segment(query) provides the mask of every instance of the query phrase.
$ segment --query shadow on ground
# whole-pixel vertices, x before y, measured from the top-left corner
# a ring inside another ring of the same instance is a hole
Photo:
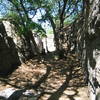
[[[84,99],[77,99],[77,98],[81,97],[82,94],[79,94],[82,92],[84,92],[86,85],[83,79],[83,71],[76,56],[77,55],[70,55],[65,59],[55,59],[55,58],[52,54],[48,54],[50,55],[44,56],[42,59],[41,57],[41,61],[39,61],[36,59],[32,59],[23,64],[14,72],[10,75],[4,78],[1,77],[0,80],[1,86],[0,90],[2,90],[9,87],[12,87],[20,89],[34,89],[37,94],[39,93],[36,100],[84,100]],[[80,92],[80,89],[82,89],[82,91]],[[88,100],[89,99],[85,99],[86,100]]]

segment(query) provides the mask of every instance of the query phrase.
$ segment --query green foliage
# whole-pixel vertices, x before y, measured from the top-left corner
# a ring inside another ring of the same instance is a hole
[[[41,3],[41,7],[40,6],[38,7],[42,8],[44,9],[46,13],[42,15],[42,16],[41,20],[38,20],[42,22],[42,21],[46,22],[44,21],[47,20],[49,21],[51,17],[54,22],[56,26],[56,27],[60,27],[60,23],[61,19],[60,19],[62,15],[62,18],[65,24],[64,24],[65,26],[68,22],[68,24],[72,22],[73,22],[73,21],[76,17],[76,15],[78,15],[82,9],[82,0],[43,0]],[[65,9],[64,6],[64,4],[65,5]],[[64,9],[64,13],[63,11]],[[66,6],[65,4],[66,3]]]
[[[44,29],[43,30],[42,26],[36,23],[29,20],[30,21],[26,21],[26,19],[24,16],[23,18],[25,22],[23,23],[26,23],[24,28],[24,26],[23,26],[19,15],[17,14],[19,13],[14,12],[10,12],[9,14],[5,16],[5,19],[9,20],[11,23],[15,25],[16,34],[20,35],[25,34],[27,34],[26,29],[27,31],[30,30],[35,30],[35,32],[40,33],[46,34],[44,33],[46,33]]]
[[[53,30],[52,29],[48,29],[50,30],[46,30],[48,31],[47,34],[53,34]]]
[[[43,34],[47,33],[45,31],[40,24],[33,22],[29,17],[30,11],[32,16],[33,15],[34,18],[34,15],[38,9],[42,12],[43,9],[45,13],[41,13],[42,15],[41,19],[39,19],[39,21],[44,22],[47,20],[48,21],[53,21],[53,23],[57,26],[55,27],[60,27],[60,21],[61,21],[60,17],[62,13],[64,6],[64,5],[66,1],[66,5],[65,10],[63,15],[64,25],[66,25],[72,23],[74,19],[76,19],[78,14],[77,12],[81,11],[82,0],[6,0],[10,2],[10,6],[9,8],[11,9],[10,14],[9,12],[7,16],[5,16],[5,17],[12,20],[13,24],[18,28],[15,30],[18,30],[20,34],[25,34],[26,32],[26,30],[33,30],[37,32],[38,33]],[[34,13],[34,14],[32,13],[33,11]],[[66,16],[69,15],[68,17]]]
[[[68,25],[73,23],[75,20],[76,19],[79,17],[76,15],[72,15],[74,16],[69,17],[64,21],[64,25]]]
[[[68,20],[64,22],[64,24],[65,26],[70,24],[74,21],[70,20],[72,21]]]
[[[3,17],[6,19],[11,20],[15,20],[16,18],[16,21],[19,21],[20,19],[17,13],[15,12],[9,12],[8,14]]]
[[[36,22],[29,21],[29,23],[28,21],[26,25],[28,29],[33,30],[33,29],[37,31],[38,32],[44,32],[45,34],[45,31],[40,24],[34,23]]]
[[[17,0],[11,0],[13,1],[8,0],[12,5],[13,10],[12,10],[4,17],[9,20],[10,20],[12,24],[14,24],[16,28],[16,32],[18,35],[27,34],[29,30],[35,30],[36,32],[43,33],[47,33],[45,31],[40,24],[34,22],[27,16],[29,16],[28,13],[29,15],[28,9],[30,8],[31,10],[31,7],[33,11],[34,9],[37,4],[34,6],[33,5],[33,0],[27,0],[23,1]],[[37,1],[36,3],[38,3]]]

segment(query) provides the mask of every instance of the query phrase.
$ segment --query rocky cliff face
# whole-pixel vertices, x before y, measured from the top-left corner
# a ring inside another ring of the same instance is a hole
[[[23,62],[31,58],[32,58],[35,53],[34,46],[32,42],[28,37],[27,39],[24,35],[20,34],[22,35],[17,35],[19,34],[18,31],[14,25],[15,24],[13,24],[9,21],[5,20],[7,21],[3,21],[3,24],[5,28],[7,36],[11,37],[13,40],[15,44],[18,54],[20,61]]]
[[[88,28],[88,40],[86,46],[87,44],[87,63],[89,75],[89,84],[90,98],[91,100],[100,100],[100,98],[98,99],[97,98],[98,94],[100,94],[100,0],[90,0],[89,4],[90,4],[89,10],[88,23],[87,22]]]
[[[17,51],[15,45],[15,44],[12,38],[7,35],[5,28],[2,22],[0,22],[0,75],[3,75],[8,74],[16,68],[17,68],[17,67],[20,63],[20,62]]]
[[[84,69],[85,79],[88,83],[89,89],[89,94],[90,100],[100,100],[100,1],[98,0],[88,0],[84,2],[86,7],[84,11],[83,18],[79,21],[77,22],[79,23],[74,23],[77,25],[75,26],[80,26],[76,32],[77,36],[77,50],[76,52],[80,55],[81,55],[80,57],[82,66]]]
[[[90,100],[100,100],[100,0],[84,0],[84,5],[85,7],[83,15],[72,24],[71,29],[71,31],[68,26],[65,31],[67,35],[67,38],[70,37],[71,33],[73,33],[71,37],[72,37],[72,40],[76,39],[76,45],[75,43],[73,44],[77,46],[76,47],[76,53],[78,53],[79,57],[80,60],[85,73],[84,72],[85,79],[88,83],[89,86]],[[69,40],[71,39],[70,38],[66,40],[70,42],[71,45],[73,42]]]
[[[18,53],[19,58],[22,63],[25,59],[25,53],[26,53],[25,49],[24,44],[25,46],[24,42],[25,42],[23,37],[18,35],[15,29],[15,26],[14,25],[9,22],[11,21],[2,21],[7,35],[8,36],[12,38]],[[26,55],[27,55],[28,54],[26,54]]]

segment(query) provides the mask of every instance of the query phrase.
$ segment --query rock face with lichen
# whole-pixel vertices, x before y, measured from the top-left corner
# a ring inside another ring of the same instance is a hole
[[[90,0],[89,3],[90,4],[89,8],[88,21],[87,26],[88,24],[88,34],[87,49],[87,63],[89,75],[89,84],[90,98],[91,100],[100,100],[100,98],[98,99],[97,98],[98,94],[100,94],[100,0]]]
[[[89,89],[89,94],[90,100],[100,100],[100,95],[99,97],[100,91],[100,0],[88,0],[86,1],[84,0],[84,5],[85,7],[84,12],[82,17],[84,17],[77,23],[75,23],[77,27],[78,26],[82,26],[77,28],[79,29],[76,32],[77,36],[76,41],[77,39],[77,51],[75,51],[79,54],[81,61],[82,67],[84,68],[85,74],[84,76],[86,76],[85,79],[86,81],[86,78],[88,83]]]
[[[17,68],[17,67],[20,63],[20,61],[18,55],[17,50],[15,46],[15,44],[12,38],[7,35],[5,28],[2,22],[0,22],[0,74],[2,75],[7,74],[16,68]]]
[[[75,51],[79,56],[79,58],[81,62],[82,66],[84,70],[84,74],[85,78],[84,79],[88,82],[89,90],[89,94],[90,100],[100,100],[100,0],[84,0],[84,10],[82,16],[74,21],[70,26],[66,28],[66,32],[64,31],[67,36],[65,38],[67,37],[68,39],[67,40],[70,44],[74,43],[73,44],[75,48],[76,46]],[[71,41],[71,38],[72,37],[72,40],[75,40],[75,42]],[[71,31],[70,29],[69,27],[71,27]],[[70,47],[71,49],[71,44]],[[68,38],[69,36],[70,38]],[[64,38],[63,40],[65,40]],[[76,26],[78,27],[75,27]],[[72,36],[71,35],[72,33]]]
[[[7,21],[2,21],[6,31],[6,34],[13,39],[14,42],[18,53],[19,58],[21,62],[25,61],[26,59],[29,55],[29,50],[27,46],[24,46],[27,44],[24,37],[22,36],[24,35],[18,35],[18,32],[17,32],[15,27],[11,22],[6,20]]]

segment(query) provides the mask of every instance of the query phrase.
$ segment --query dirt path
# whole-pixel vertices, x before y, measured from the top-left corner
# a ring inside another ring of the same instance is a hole
[[[52,57],[52,60],[50,56],[46,57],[40,61],[36,60],[37,59],[28,61],[20,66],[19,67],[18,69],[9,76],[5,78],[0,78],[0,90],[3,90],[7,88],[12,87],[21,89],[26,88],[26,89],[30,89],[34,90],[36,94],[40,94],[39,95],[37,99],[38,100],[88,100],[88,96],[87,87],[84,82],[83,77],[83,73],[82,69],[79,65],[79,61],[77,59],[75,55],[70,55],[65,59],[57,60]]]

